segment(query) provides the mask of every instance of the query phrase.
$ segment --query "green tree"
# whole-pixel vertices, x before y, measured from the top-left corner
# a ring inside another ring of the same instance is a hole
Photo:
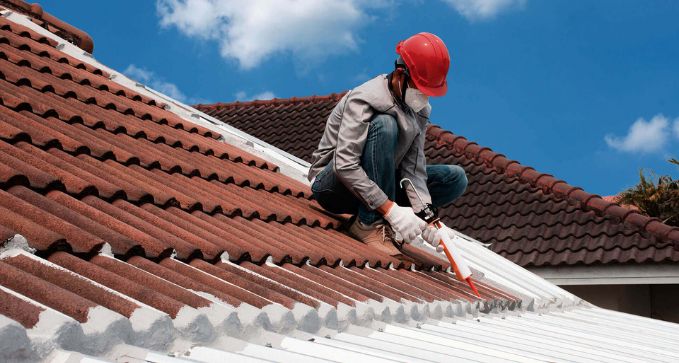
[[[658,177],[651,172],[649,176],[644,175],[643,170],[640,170],[640,182],[635,186],[626,190],[620,194],[619,203],[637,206],[640,212],[651,217],[655,217],[670,225],[679,226],[679,180],[666,175]],[[679,160],[672,159],[668,161],[679,166]]]

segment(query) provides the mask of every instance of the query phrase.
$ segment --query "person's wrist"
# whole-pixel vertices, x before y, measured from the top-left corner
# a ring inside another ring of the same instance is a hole
[[[394,202],[390,200],[387,200],[387,201],[377,208],[377,212],[381,214],[382,216],[386,216],[394,205]]]

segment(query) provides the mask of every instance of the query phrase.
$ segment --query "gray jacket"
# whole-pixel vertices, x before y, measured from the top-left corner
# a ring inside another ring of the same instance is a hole
[[[391,115],[396,119],[399,129],[398,144],[395,152],[397,169],[401,171],[400,179],[406,177],[411,180],[425,203],[431,203],[431,197],[426,185],[427,177],[424,150],[425,135],[431,109],[430,104],[417,114],[408,108],[403,108],[394,99],[388,88],[388,80],[386,75],[380,75],[348,92],[337,104],[328,118],[323,136],[313,154],[308,179],[312,180],[328,163],[332,162],[334,171],[338,179],[369,208],[375,209],[387,201],[388,197],[367,175],[361,165],[361,157],[367,137],[369,124],[374,115],[382,113]],[[423,208],[417,197],[410,190],[407,194],[413,208],[417,212]]]

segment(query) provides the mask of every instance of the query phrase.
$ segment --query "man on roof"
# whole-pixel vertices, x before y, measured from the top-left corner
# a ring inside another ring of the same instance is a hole
[[[335,107],[327,120],[323,136],[313,156],[309,174],[313,195],[322,207],[333,213],[355,215],[349,231],[353,237],[392,256],[403,258],[400,249],[403,242],[411,242],[420,235],[435,246],[433,228],[421,218],[426,206],[434,208],[449,204],[463,193],[467,185],[467,179],[463,168],[453,165],[426,165],[424,150],[425,136],[431,110],[428,98],[444,96],[447,91],[446,78],[450,62],[448,50],[442,40],[434,34],[422,32],[398,43],[396,51],[399,56],[391,73],[380,75],[346,93]],[[399,182],[406,177],[412,182],[412,188],[402,189]]]

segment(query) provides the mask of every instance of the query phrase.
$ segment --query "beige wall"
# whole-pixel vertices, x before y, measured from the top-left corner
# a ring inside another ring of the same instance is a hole
[[[679,284],[661,284],[659,285],[570,285],[561,287],[591,303],[601,307],[648,317],[679,323]]]

